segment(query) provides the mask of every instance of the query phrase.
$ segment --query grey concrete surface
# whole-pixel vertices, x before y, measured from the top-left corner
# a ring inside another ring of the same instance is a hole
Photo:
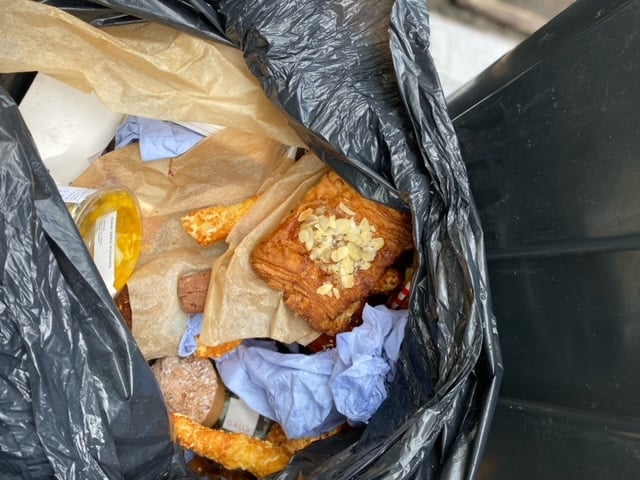
[[[490,65],[525,39],[527,35],[516,31],[470,9],[462,7],[453,0],[427,0],[430,11],[431,35],[431,53],[439,73],[446,95],[450,94],[472,79]],[[500,0],[550,20],[576,0]]]

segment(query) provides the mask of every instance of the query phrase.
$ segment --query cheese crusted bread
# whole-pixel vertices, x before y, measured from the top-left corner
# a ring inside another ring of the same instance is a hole
[[[204,247],[225,239],[240,219],[244,216],[257,200],[259,196],[253,196],[240,203],[226,206],[213,206],[197,210],[188,214],[181,218],[182,226],[187,233],[196,240],[198,244]]]
[[[259,478],[272,474],[286,467],[291,457],[290,453],[280,446],[267,441],[262,441],[241,433],[233,433],[205,427],[193,421],[184,415],[171,413],[171,418],[177,438],[181,445],[197,454],[215,461],[230,470],[240,469],[248,471]]]
[[[279,424],[274,424],[266,439],[260,440],[241,433],[234,433],[212,428],[204,427],[182,414],[171,413],[171,418],[177,439],[182,446],[205,458],[212,460],[229,470],[242,470],[247,471],[259,478],[273,474],[285,468],[294,454],[315,442],[336,434],[345,429],[345,425],[341,425],[332,431],[320,436],[298,439],[288,439]]]

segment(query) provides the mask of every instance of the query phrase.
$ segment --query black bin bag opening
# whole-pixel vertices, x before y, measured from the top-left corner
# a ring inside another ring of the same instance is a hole
[[[94,2],[46,2],[98,25],[139,20],[157,22],[241,48],[249,67],[271,100],[282,109],[308,147],[366,197],[411,212],[419,264],[413,282],[409,307],[410,317],[396,372],[386,400],[365,428],[353,430],[317,443],[295,455],[289,466],[272,478],[373,478],[472,479],[477,473],[490,426],[502,375],[502,365],[485,264],[483,237],[457,140],[429,51],[428,9],[422,0],[370,2],[336,0],[324,2],[263,0],[253,1],[104,1]],[[4,216],[2,298],[2,352],[11,362],[3,362],[3,449],[0,468],[19,478],[45,478],[53,474],[67,478],[192,478],[184,464],[179,446],[173,442],[167,413],[152,375],[97,274],[55,189],[9,96],[2,95],[2,164]]]

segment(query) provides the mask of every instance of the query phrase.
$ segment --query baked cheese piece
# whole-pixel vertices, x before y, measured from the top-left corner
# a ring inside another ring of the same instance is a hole
[[[257,200],[259,196],[253,196],[240,203],[229,205],[212,206],[197,210],[186,215],[181,218],[182,225],[185,231],[196,240],[199,245],[206,247],[212,244],[225,239],[240,219],[244,216]]]

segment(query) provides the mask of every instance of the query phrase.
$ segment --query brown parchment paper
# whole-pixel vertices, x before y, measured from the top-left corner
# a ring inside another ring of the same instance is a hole
[[[289,146],[303,146],[283,114],[267,98],[256,79],[251,74],[239,50],[182,33],[169,27],[150,23],[104,28],[94,27],[58,9],[27,0],[0,0],[0,73],[41,71],[85,92],[93,91],[105,106],[117,112],[164,120],[211,123],[228,128],[210,137],[185,154],[175,158],[142,163],[136,144],[102,156],[72,184],[94,188],[112,180],[128,186],[138,198],[143,216],[143,249],[136,271],[128,283],[133,319],[133,334],[147,360],[174,354],[189,317],[180,310],[176,284],[178,276],[211,267],[212,275],[201,341],[213,345],[236,338],[269,337],[288,342],[307,343],[318,336],[303,320],[294,316],[282,303],[281,294],[268,288],[251,270],[248,261],[252,246],[282,219],[327,168],[310,154],[295,164],[285,153]],[[229,237],[230,247],[224,241],[203,250],[181,228],[180,217],[190,211],[211,205],[233,204],[259,192],[261,198]]]
[[[200,246],[183,230],[180,219],[187,212],[207,206],[232,204],[270,189],[274,182],[286,175],[295,163],[289,153],[290,148],[274,140],[228,128],[207,138],[183,155],[170,159],[143,162],[136,144],[103,155],[72,183],[76,186],[97,187],[108,182],[116,182],[129,188],[139,200],[143,221],[143,249],[135,271],[127,283],[132,313],[132,332],[145,358],[152,359],[175,354],[189,316],[181,310],[177,290],[178,278],[182,275],[210,269],[215,259],[227,250],[227,242],[218,242],[206,248]],[[242,300],[246,303],[253,301],[247,297]],[[215,320],[208,317],[205,323]]]
[[[327,171],[327,167],[314,155],[306,154],[282,176],[270,179],[271,184],[261,195],[259,200],[228,236],[229,249],[214,261],[200,340],[206,344],[215,345],[239,338],[266,337],[287,343],[296,342],[306,344],[321,335],[309,326],[307,321],[295,315],[284,305],[281,292],[274,291],[253,272],[249,262],[250,254],[257,243],[281,222],[301,200],[304,195]]]
[[[235,128],[275,139],[284,144],[302,146],[302,142],[288,125],[284,116],[267,98],[256,79],[252,76],[239,50],[195,37],[165,26],[149,23],[103,28],[96,28],[59,9],[28,0],[0,0],[0,73],[41,71],[85,92],[93,91],[105,106],[116,112],[166,120],[211,123]]]
[[[293,159],[287,158],[289,147],[269,138],[247,133],[233,128],[228,128],[206,138],[189,151],[178,157],[146,162],[141,161],[138,145],[134,144],[113,151],[103,156],[71,183],[78,186],[98,185],[110,180],[117,181],[129,188],[137,197],[143,216],[167,215],[219,204],[232,204],[243,200],[257,192],[272,173],[291,164]]]
[[[177,355],[179,343],[186,327],[189,316],[181,310],[177,295],[177,287],[178,279],[181,275],[209,269],[214,257],[224,251],[226,245],[222,243],[206,254],[194,248],[179,248],[161,253],[142,266],[139,266],[127,284],[132,308],[132,333],[144,357],[148,360]]]

